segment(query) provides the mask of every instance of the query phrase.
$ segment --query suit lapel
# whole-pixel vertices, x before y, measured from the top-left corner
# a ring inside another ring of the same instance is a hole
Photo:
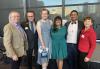
[[[70,21],[65,24],[65,25],[68,30],[68,27],[70,23]]]
[[[77,30],[78,34],[77,35],[79,34],[80,30],[80,25],[78,20],[78,32]]]
[[[23,31],[23,33],[19,31],[16,27],[13,26],[15,25],[10,24],[13,31],[17,33],[15,34],[21,34],[19,35],[23,37],[24,40],[24,38],[27,39],[27,37],[25,31]]]
[[[79,34],[82,29],[83,25],[81,21],[78,21],[78,36]]]
[[[25,28],[26,27],[28,27],[30,30],[29,24],[27,21]]]
[[[16,27],[13,27],[15,26],[9,23],[13,31],[15,31],[19,33],[21,32],[19,31],[18,30]]]
[[[28,21],[26,24],[26,25],[29,29],[31,32]],[[34,29],[34,34],[36,31],[36,30],[34,26],[36,24],[33,25]]]

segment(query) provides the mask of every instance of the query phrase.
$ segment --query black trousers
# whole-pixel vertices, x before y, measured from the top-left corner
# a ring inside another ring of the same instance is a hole
[[[84,62],[84,59],[87,55],[87,53],[81,52],[79,52],[79,69],[89,69],[89,66],[90,62]]]
[[[22,58],[23,57],[19,57],[18,60],[19,61],[13,61],[11,58],[11,69],[20,69],[20,65]]]
[[[67,43],[68,56],[66,60],[66,61],[68,65],[68,67],[66,68],[71,69],[78,69],[78,53],[77,44]]]
[[[32,69],[32,66],[33,62],[32,57],[33,49],[29,49],[27,52],[27,60],[28,64],[27,62],[28,66],[28,69]]]

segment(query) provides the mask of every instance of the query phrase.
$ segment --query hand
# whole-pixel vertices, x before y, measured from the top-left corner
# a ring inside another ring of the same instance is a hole
[[[18,59],[17,55],[13,55],[15,56],[12,56],[13,61],[18,61]]]
[[[46,48],[44,42],[42,42],[42,48],[45,49]]]
[[[90,58],[86,57],[85,56],[84,62],[89,62],[90,60]]]

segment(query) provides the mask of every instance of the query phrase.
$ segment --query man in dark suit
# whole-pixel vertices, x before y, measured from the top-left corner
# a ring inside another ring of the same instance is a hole
[[[65,25],[67,28],[67,40],[66,38],[67,45],[68,50],[67,48],[68,51],[68,54],[67,61],[69,69],[77,69],[78,68],[77,64],[78,58],[77,59],[78,53],[77,47],[78,48],[77,46],[79,37],[79,35],[81,30],[84,25],[83,26],[83,22],[78,20],[78,12],[76,10],[72,10],[74,11],[71,11],[70,16],[71,20],[66,23]]]
[[[37,46],[38,48],[37,43],[38,45],[37,41],[38,42],[37,38],[38,40],[37,35],[38,37],[36,30],[36,24],[35,19],[35,15],[34,11],[28,11],[26,15],[26,19],[27,21],[23,23],[22,22],[22,27],[23,27],[27,35],[28,41],[28,45],[29,45],[27,53],[28,63],[28,69],[32,69],[32,62],[36,63],[37,53],[37,48],[38,50]],[[35,57],[34,61],[35,60],[34,62],[32,59],[33,57],[31,56],[35,55],[34,59]],[[34,51],[34,55],[33,53]]]

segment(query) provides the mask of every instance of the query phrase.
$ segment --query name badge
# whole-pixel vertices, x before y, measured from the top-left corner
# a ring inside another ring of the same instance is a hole
[[[84,38],[85,37],[82,33],[81,37]]]
[[[25,30],[29,29],[27,28],[29,27],[25,27]]]

